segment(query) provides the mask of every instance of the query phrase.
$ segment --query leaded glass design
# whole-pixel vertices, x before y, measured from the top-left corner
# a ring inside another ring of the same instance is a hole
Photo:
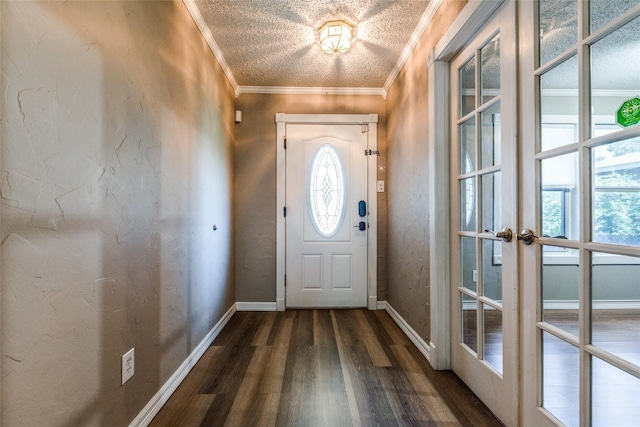
[[[345,183],[342,165],[335,147],[329,144],[324,144],[318,150],[314,157],[310,171],[309,198],[310,216],[317,231],[324,237],[330,237],[337,231],[344,215]]]

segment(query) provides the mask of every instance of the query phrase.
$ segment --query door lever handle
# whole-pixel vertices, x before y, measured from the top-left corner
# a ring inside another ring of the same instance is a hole
[[[524,229],[519,233],[516,234],[516,238],[518,241],[522,241],[526,245],[531,245],[537,237],[532,230],[528,229]]]
[[[505,242],[510,242],[512,239],[513,234],[511,229],[507,227],[507,228],[502,229],[504,230],[497,232],[492,231],[494,230],[486,229],[483,231],[493,234],[495,237],[500,238]]]
[[[358,225],[353,226],[353,228],[357,228],[361,231],[365,231],[366,229],[366,223],[364,221],[360,221]]]

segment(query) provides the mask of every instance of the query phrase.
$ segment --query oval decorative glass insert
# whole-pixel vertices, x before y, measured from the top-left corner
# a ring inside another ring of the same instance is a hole
[[[329,144],[324,144],[318,150],[314,157],[310,171],[309,192],[309,203],[311,219],[317,231],[324,237],[330,237],[336,232],[344,216],[345,183],[342,165],[335,147]]]

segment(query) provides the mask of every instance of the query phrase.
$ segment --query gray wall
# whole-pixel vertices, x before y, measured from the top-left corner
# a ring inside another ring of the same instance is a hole
[[[1,426],[127,425],[234,303],[233,192],[233,92],[184,5],[179,0],[164,2],[129,1],[63,2],[0,2],[2,17],[1,137],[2,141],[0,178],[2,379]],[[136,352],[135,375],[126,385],[120,386],[120,357],[133,346]]]
[[[429,54],[467,1],[445,0],[421,38],[409,59],[389,91],[387,100],[388,190],[389,227],[388,232],[388,302],[427,343],[430,335],[430,286],[441,286],[445,284],[429,284],[429,250],[442,250],[431,245],[428,230],[428,215],[430,195],[428,191],[428,123],[428,76],[427,67]]]
[[[275,302],[276,290],[276,215],[282,212],[276,208],[276,131],[275,113],[300,114],[378,114],[378,145],[381,155],[378,159],[378,180],[386,179],[386,108],[384,99],[378,96],[306,95],[285,95],[241,94],[236,101],[236,107],[243,112],[243,120],[237,127],[235,191],[237,206],[236,223],[237,229],[236,252],[236,264],[237,302]],[[387,222],[386,209],[386,193],[378,193],[378,300],[386,299]]]
[[[629,265],[619,264],[617,265],[595,265],[592,269],[592,299],[599,302],[614,301],[627,301],[636,303],[640,301],[640,265]],[[543,300],[577,302],[579,298],[579,269],[577,265],[552,265],[544,264],[542,271]]]

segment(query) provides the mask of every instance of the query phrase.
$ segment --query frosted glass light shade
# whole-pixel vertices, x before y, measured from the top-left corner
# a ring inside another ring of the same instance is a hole
[[[331,21],[324,24],[320,29],[320,43],[323,50],[324,51],[330,54],[337,54],[346,52],[351,47],[352,27],[343,21]]]

